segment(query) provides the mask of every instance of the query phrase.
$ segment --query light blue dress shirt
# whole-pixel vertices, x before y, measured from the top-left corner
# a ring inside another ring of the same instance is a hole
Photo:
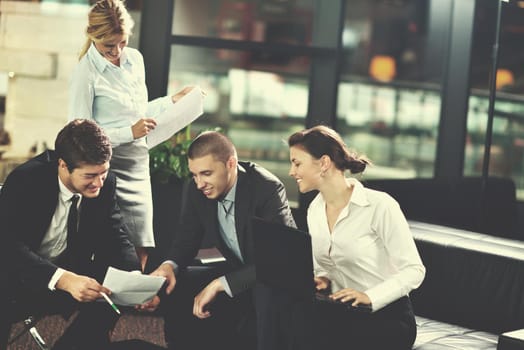
[[[140,52],[134,48],[125,47],[122,53],[119,66],[115,65],[104,58],[92,43],[85,56],[83,56],[73,71],[70,83],[69,120],[78,118],[93,119],[101,126],[115,147],[120,144],[133,141],[131,126],[139,119],[143,117],[155,117],[172,104],[171,96],[161,97],[149,102],[145,80],[145,72],[143,58]]]
[[[69,121],[78,118],[92,119],[103,128],[113,147],[113,155],[111,161],[111,168],[118,177],[117,188],[117,195],[124,223],[133,244],[138,247],[155,247],[153,228],[152,197],[149,170],[149,156],[146,138],[133,139],[132,127],[140,118],[147,117],[155,118],[172,104],[171,96],[167,96],[148,102],[143,56],[136,49],[125,47],[122,52],[119,67],[102,56],[93,44],[80,60],[73,72],[70,84]]]
[[[217,209],[217,213],[219,225],[219,229],[220,233],[226,244],[235,254],[243,263],[243,258],[240,249],[236,230],[235,221],[235,209],[236,183],[235,184],[224,198],[218,204]]]

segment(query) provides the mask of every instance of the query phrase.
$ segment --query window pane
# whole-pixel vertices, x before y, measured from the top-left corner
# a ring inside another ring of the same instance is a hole
[[[298,193],[296,184],[288,174],[289,165],[288,148],[285,141],[291,133],[304,127],[308,102],[308,84],[309,60],[304,57],[282,56],[281,62],[286,62],[280,65],[274,63],[270,64],[259,55],[244,51],[199,48],[174,45],[172,49],[168,93],[173,94],[184,86],[197,84],[201,86],[206,93],[204,104],[204,114],[192,124],[192,131],[196,133],[202,130],[219,127],[229,136],[236,145],[240,160],[256,161],[278,176],[284,183],[291,201],[298,201]]]
[[[313,20],[313,0],[280,1],[274,0],[258,1],[196,0],[187,1],[183,0],[175,1],[172,34],[177,35],[185,35],[207,37],[235,40],[306,45],[311,43]]]
[[[524,8],[519,7],[517,2],[508,3],[502,2],[502,8],[501,27],[499,45],[499,54],[497,74],[492,140],[488,172],[489,176],[508,177],[513,179],[517,187],[517,196],[520,200],[524,199],[524,99],[522,95],[524,91],[524,68],[522,64],[524,49],[521,44],[524,39],[524,34],[520,28],[524,20]],[[465,148],[465,156],[464,175],[480,176],[482,172],[489,103],[489,81],[492,69],[492,49],[494,44],[497,9],[497,3],[485,0],[477,0],[471,68],[471,88],[468,113],[468,136]]]
[[[441,67],[433,67],[429,71],[425,66],[425,56],[428,39],[428,0],[380,1],[355,0],[348,4],[343,33],[343,41],[344,51],[341,80],[339,87],[337,114],[337,127],[343,135],[349,146],[368,156],[376,165],[366,170],[366,178],[398,178],[433,177],[438,126],[440,115],[440,87]]]

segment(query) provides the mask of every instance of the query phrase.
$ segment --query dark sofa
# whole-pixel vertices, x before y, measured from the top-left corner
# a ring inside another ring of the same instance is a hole
[[[417,317],[418,333],[414,349],[421,350],[446,349],[496,349],[500,333],[524,328],[524,242],[432,224],[410,221],[410,226],[419,251],[426,268],[426,277],[421,286],[410,294]],[[516,339],[512,348],[507,347],[501,342],[498,350],[515,349],[524,349],[523,343]]]
[[[489,177],[485,179],[478,177],[463,177],[458,179],[450,178],[387,179],[383,180],[374,179],[362,181],[366,187],[386,192],[398,201],[405,215],[408,219],[448,226],[484,233],[500,237],[519,239],[524,240],[524,234],[517,231],[517,206],[515,184],[510,178]]]

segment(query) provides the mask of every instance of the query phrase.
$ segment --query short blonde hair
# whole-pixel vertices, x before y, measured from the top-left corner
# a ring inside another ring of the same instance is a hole
[[[119,0],[98,0],[91,8],[88,14],[88,24],[86,31],[87,39],[79,55],[80,60],[87,52],[92,42],[103,42],[110,39],[116,35],[131,35],[134,22],[127,10],[123,1]]]

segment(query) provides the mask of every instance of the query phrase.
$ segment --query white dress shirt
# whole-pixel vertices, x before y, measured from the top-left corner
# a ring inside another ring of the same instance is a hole
[[[386,193],[365,188],[357,179],[347,179],[348,184],[354,186],[349,203],[340,214],[330,234],[326,213],[326,204],[320,192],[308,207],[307,221],[312,240],[315,275],[328,277],[331,281],[333,292],[346,288],[351,288],[367,294],[371,301],[373,310],[375,311],[406,295],[421,284],[425,274],[425,270],[417,250],[407,222],[397,202]]]
[[[71,192],[62,182],[58,177],[59,192],[57,205],[49,226],[37,252],[39,256],[54,262],[63,253],[67,246],[67,219],[71,204],[71,200],[75,193]],[[48,288],[51,290],[55,290],[55,285],[64,272],[64,270],[58,267],[48,284]],[[82,198],[81,194],[75,194],[80,197],[78,201],[77,206],[79,209]]]
[[[93,119],[101,126],[115,147],[120,144],[133,141],[131,126],[142,117],[156,117],[172,103],[171,96],[158,98],[148,103],[148,98],[145,80],[145,72],[143,58],[139,51],[128,47],[124,47],[120,60],[120,66],[115,65],[104,58],[92,43],[87,53],[81,59],[74,69],[70,83],[69,120],[78,118]]]

